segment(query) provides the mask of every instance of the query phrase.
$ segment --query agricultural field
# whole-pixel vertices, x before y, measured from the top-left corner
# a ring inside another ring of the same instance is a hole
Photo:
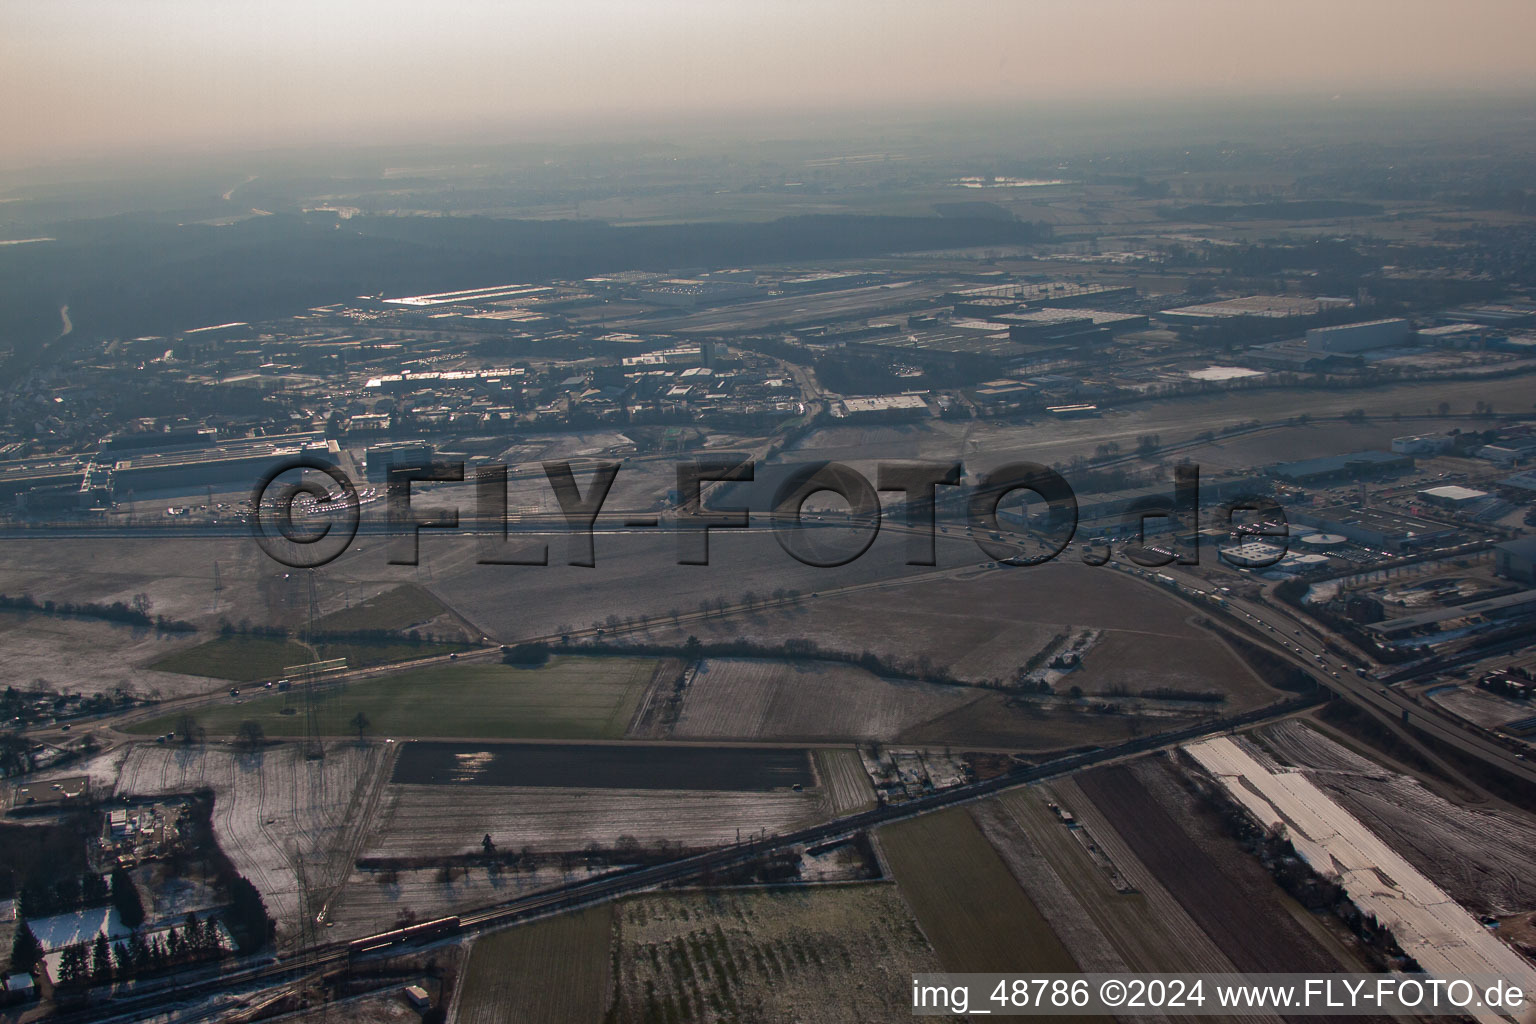
[[[818,791],[758,793],[680,790],[519,788],[484,786],[392,786],[387,787],[366,856],[407,857],[479,852],[482,836],[488,832],[499,846],[530,847],[538,852],[576,851],[594,842],[611,847],[620,836],[633,836],[645,845],[662,838],[693,847],[723,845],[765,829],[768,834],[791,831],[823,819],[826,805]]]
[[[1170,891],[1183,909],[1242,972],[1348,970],[1318,942],[1317,925],[1310,928],[1300,922],[1306,912],[1288,898],[1258,862],[1210,824],[1195,820],[1193,810],[1182,802],[1183,788],[1147,758],[1134,765],[1094,769],[1075,777],[1076,783],[1155,878]]]
[[[26,537],[0,543],[0,592],[12,595],[30,594],[40,601],[110,604],[115,601],[130,602],[141,592],[151,600],[151,614],[187,620],[207,629],[222,616],[235,619],[260,616],[266,605],[266,595],[276,567],[247,536],[215,539],[138,537],[106,539]],[[214,564],[219,564],[221,590],[213,589]]]
[[[840,817],[871,809],[875,806],[873,788],[861,758],[856,750],[849,748],[818,748],[813,754],[820,785],[826,796],[829,817]]]
[[[855,653],[865,650],[913,663],[925,657],[965,681],[1007,680],[1058,634],[1093,628],[1103,634],[1079,667],[1060,680],[1060,690],[1076,684],[1086,693],[1136,692],[1157,687],[1224,692],[1232,709],[1264,703],[1275,696],[1217,636],[1193,624],[1194,611],[1165,592],[1109,570],[1059,560],[1043,566],[965,571],[941,578],[802,599],[794,603],[687,622],[675,628],[663,621],[649,635],[679,641],[691,633],[706,641],[743,637],[768,644],[807,637],[827,648]]]
[[[485,865],[458,865],[448,869],[438,866],[355,869],[329,907],[327,937],[341,942],[370,935],[407,920],[424,921],[461,913],[589,877],[605,868],[599,866],[590,871],[580,862],[566,872],[557,864],[545,864],[532,871],[521,867],[494,872]]]
[[[1161,730],[1178,728],[1196,721],[1201,712],[1193,709],[1183,713],[1164,712],[1155,717],[1138,714],[1105,713],[1093,710],[1087,703],[1046,705],[1028,700],[1015,700],[994,691],[979,691],[976,698],[955,710],[904,731],[897,739],[904,744],[948,745],[1041,752],[1056,751],[1091,745],[1110,745]]]
[[[1082,704],[1015,699],[989,689],[881,678],[855,666],[832,663],[799,663],[752,659],[706,659],[684,690],[681,714],[670,735],[686,739],[859,740],[1048,751],[1090,744],[1121,742],[1135,736],[1188,723],[1217,705],[1128,706],[1124,713],[1102,713]],[[1165,673],[1144,678],[1141,684],[1213,687],[1208,678]],[[1241,667],[1237,679],[1250,699],[1269,691]],[[1104,665],[1124,665],[1124,660],[1112,641],[1100,656]],[[1135,678],[1134,669],[1125,668],[1119,678]]]
[[[317,622],[317,628],[322,631],[374,630],[403,631],[415,627],[431,628],[433,621],[451,613],[449,609],[428,591],[413,584],[404,584],[323,615]]]
[[[293,671],[293,667],[311,662],[346,658],[347,668],[361,668],[431,657],[474,649],[475,645],[463,642],[392,640],[348,642],[332,641],[309,643],[278,637],[229,635],[220,637],[175,653],[156,662],[150,667],[158,671],[244,682],[278,678]]]
[[[165,633],[92,619],[0,611],[0,648],[6,664],[8,683],[20,689],[91,694],[121,690],[149,697],[176,697],[201,689],[208,684],[151,666],[195,641],[196,634]]]
[[[616,904],[614,935],[615,985],[611,1019],[618,1021],[822,1021],[830,1023],[909,1020],[911,974],[941,970],[940,963],[893,886],[882,882],[789,889],[745,889],[638,896]]]
[[[249,754],[222,747],[138,744],[125,760],[114,796],[152,796],[190,793],[205,786],[214,792],[213,830],[220,847],[259,891],[278,926],[280,944],[298,941],[300,916],[307,905],[315,909],[345,882],[373,816],[371,812],[382,788],[391,748],[381,745],[336,744],[327,748],[324,759],[306,760],[299,744],[283,744]]]
[[[1279,695],[1220,641],[1204,630],[1188,635],[1166,634],[1143,634],[1129,630],[1112,631],[1086,654],[1081,668],[1068,674],[1056,685],[1059,690],[1078,684],[1085,693],[1136,695],[1142,691],[1163,688],[1195,692],[1216,691],[1226,694],[1226,701],[1213,705],[1224,714],[1233,714],[1273,702]]]
[[[1141,434],[1158,433],[1165,443],[1192,439],[1208,430],[1257,419],[1267,421],[1287,420],[1296,414],[1296,394],[1280,391],[1171,398],[1108,411],[1100,417],[1042,425],[995,420],[876,425],[834,425],[813,431],[791,449],[797,459],[860,462],[895,459],[967,460],[967,469],[979,451],[991,465],[1024,458],[1046,464],[1094,455],[1099,443],[1114,442],[1130,452]],[[1307,410],[1315,416],[1340,415],[1358,407],[1373,415],[1431,414],[1442,400],[1450,402],[1453,412],[1469,412],[1477,401],[1491,400],[1500,408],[1528,408],[1528,381],[1513,380],[1445,381],[1391,385],[1356,393],[1309,393]],[[1369,427],[1343,435],[1356,440],[1333,444],[1325,436],[1348,426],[1330,422],[1301,427],[1273,442],[1276,456],[1260,441],[1232,458],[1244,465],[1306,457],[1293,451],[1312,451],[1311,444],[1330,445],[1322,453],[1383,446],[1387,438],[1421,431],[1409,422]],[[1212,465],[1217,465],[1221,442],[1211,446]],[[1449,429],[1453,421],[1438,420],[1435,429]],[[1033,206],[1031,218],[1042,212]]]
[[[749,659],[704,659],[685,690],[681,713],[672,735],[683,739],[724,738],[776,740],[893,740],[904,731],[978,698],[980,692],[971,688],[880,678],[857,666],[828,663],[802,663]]]
[[[507,1021],[568,1022],[572,1024],[597,1024],[604,1019],[612,991],[610,950],[614,917],[613,904],[605,904],[517,926],[474,941],[459,993],[456,1020],[465,1024],[500,1024]]]
[[[369,718],[371,735],[399,738],[622,738],[649,683],[656,664],[651,659],[558,657],[537,668],[517,668],[496,663],[454,663],[434,665],[328,688],[320,698],[318,721],[323,735],[344,736],[356,733],[351,721],[359,711]],[[216,704],[197,712],[198,723],[211,735],[233,735],[242,721],[258,721],[268,737],[295,737],[304,733],[303,694],[293,689],[286,693],[268,692],[240,703]],[[173,730],[179,715],[148,720],[131,726],[133,731],[148,736]]]
[[[1221,438],[1185,450],[1180,456],[1200,465],[1203,471],[1245,471],[1250,467],[1369,449],[1387,449],[1394,437],[1421,432],[1414,421],[1389,421],[1359,423],[1317,422],[1277,427],[1235,437]],[[1483,421],[1471,418],[1458,419],[1435,416],[1431,430],[1442,434],[1457,429],[1475,431],[1485,429]],[[1406,413],[1424,413],[1430,411],[1427,405],[1421,409],[1403,408]]]
[[[242,680],[261,677],[254,665],[279,673],[284,666],[310,660],[307,650],[290,659],[280,640],[233,651],[217,634],[221,620],[302,629],[308,618],[307,582],[300,574],[283,572],[248,537],[101,540],[28,538],[0,544],[0,594],[31,595],[40,602],[129,603],[142,593],[149,602],[149,614],[194,623],[201,633],[157,633],[90,619],[43,615],[0,615],[0,647],[29,682],[39,678],[56,689],[85,693],[110,691],[120,686],[143,693],[179,696],[209,688],[211,678]],[[353,575],[320,576],[317,584],[325,629],[354,629],[358,610],[371,600],[383,600],[377,609],[399,627],[422,623],[428,631],[456,641],[467,637],[463,623],[425,590],[409,583],[372,598],[402,573],[383,571],[375,583],[362,583]],[[339,650],[330,657],[350,656],[354,665],[422,656],[420,647],[368,645],[366,649]]]
[[[978,824],[1011,868],[1016,879],[1084,970],[1160,972],[1194,971],[1229,972],[1235,968],[1210,939],[1092,809],[1088,801],[1065,779],[1049,786],[1016,789],[980,803],[972,810]],[[1073,812],[1078,827],[1070,828],[1047,805],[1052,802]]]
[[[815,782],[806,750],[782,748],[620,744],[465,744],[414,742],[404,745],[396,761],[391,781],[396,784],[594,789],[606,788],[761,792],[811,787]]]
[[[301,629],[308,623],[310,578],[273,562],[246,534],[232,537],[150,536],[111,539],[26,537],[0,542],[0,594],[31,594],[37,601],[129,603],[140,593],[150,601],[150,614],[193,623],[207,635],[216,634],[221,621]],[[418,585],[428,579],[409,568],[388,566],[382,544],[354,562],[365,571],[324,572],[314,577],[322,619],[360,605],[384,591],[402,588],[417,592],[421,597],[398,596],[385,602],[385,611],[416,607],[412,617],[437,600]],[[432,627],[432,632],[448,634],[447,619],[442,628]]]
[[[243,682],[280,677],[287,667],[309,662],[317,656],[310,648],[294,640],[265,637],[227,636],[208,641],[176,652],[158,660],[151,667],[157,671]]]
[[[1003,972],[1027,969],[1045,972],[1075,972],[1079,966],[1037,908],[1022,891],[1007,866],[964,808],[955,808],[902,821],[880,828],[878,838],[903,896],[947,971]]]

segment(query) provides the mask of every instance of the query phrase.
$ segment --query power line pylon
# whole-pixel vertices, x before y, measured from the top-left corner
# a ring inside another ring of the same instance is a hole
[[[318,587],[315,569],[307,571],[308,610],[304,639],[310,655],[303,674],[305,711],[304,750],[306,759],[315,760],[323,758],[324,750],[318,720],[319,696],[317,692],[318,674],[318,652],[315,647],[318,616]]]

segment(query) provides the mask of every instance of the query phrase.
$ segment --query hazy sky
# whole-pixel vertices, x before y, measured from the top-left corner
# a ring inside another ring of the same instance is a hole
[[[332,139],[460,137],[476,124],[505,133],[509,126],[575,119],[604,122],[741,112],[978,104],[1041,104],[1063,99],[1456,89],[1526,89],[1536,85],[1536,0],[805,0],[630,0],[626,2],[503,0],[499,2],[220,0],[0,0],[0,144],[7,164],[174,144],[217,148]]]

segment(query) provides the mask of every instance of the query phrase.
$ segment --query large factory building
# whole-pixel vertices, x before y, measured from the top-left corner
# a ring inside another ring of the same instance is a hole
[[[337,442],[327,440],[322,432],[223,441],[211,445],[144,451],[115,462],[112,467],[112,486],[114,495],[121,496],[130,491],[140,494],[156,491],[191,491],[213,486],[226,487],[239,484],[254,486],[265,473],[291,459],[302,456],[334,465],[340,460]]]

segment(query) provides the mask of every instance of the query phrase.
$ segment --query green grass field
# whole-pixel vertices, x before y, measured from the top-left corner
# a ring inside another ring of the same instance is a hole
[[[277,678],[285,674],[290,667],[311,662],[309,647],[290,639],[244,636],[221,636],[215,639],[172,654],[149,665],[155,670],[244,682]],[[314,645],[319,661],[346,657],[348,668],[359,668],[417,659],[473,649],[472,644],[443,642],[413,642],[403,639],[381,642],[355,643],[322,642]]]
[[[172,654],[148,666],[156,670],[245,682],[279,678],[290,667],[311,661],[310,649],[295,640],[254,636],[222,636]],[[449,609],[421,587],[407,584],[386,591],[353,606],[330,613],[317,621],[317,632],[344,633],[359,630],[400,631],[434,619]],[[320,661],[346,657],[349,668],[367,667],[473,649],[474,645],[455,641],[413,642],[402,633],[398,640],[361,643],[334,641],[314,644]]]
[[[336,687],[322,697],[318,715],[321,734],[343,736],[354,732],[351,721],[360,710],[370,719],[369,735],[399,738],[458,737],[496,739],[537,738],[622,738],[650,680],[656,663],[652,659],[578,657],[556,657],[540,668],[521,669],[499,664],[455,664],[437,665]],[[233,735],[242,721],[256,720],[269,738],[295,737],[304,734],[303,697],[297,688],[286,693],[267,691],[240,703],[230,702],[198,710],[194,716],[209,735]],[[149,736],[174,730],[182,715],[176,713],[135,724],[131,731]]]
[[[308,662],[312,656],[308,648],[294,641],[262,637],[226,636],[178,651],[153,663],[150,667],[156,670],[245,682],[281,675],[285,667]]]

